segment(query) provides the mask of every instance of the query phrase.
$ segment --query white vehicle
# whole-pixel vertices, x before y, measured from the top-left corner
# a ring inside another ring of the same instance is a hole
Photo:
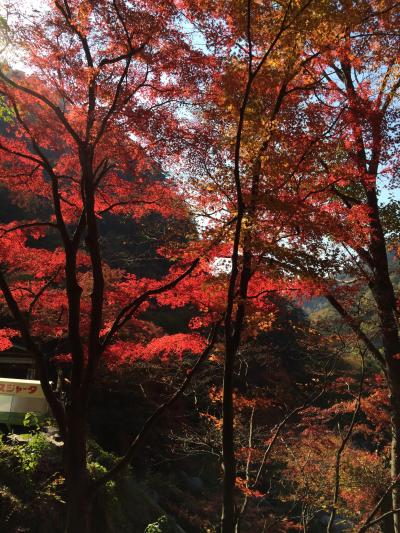
[[[39,380],[16,379],[10,378],[0,378],[0,423],[11,425],[20,425],[23,423],[26,413],[34,413],[39,417],[44,417],[48,412],[49,409]]]

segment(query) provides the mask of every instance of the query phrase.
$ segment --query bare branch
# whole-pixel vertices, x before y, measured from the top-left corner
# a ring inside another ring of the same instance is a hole
[[[189,268],[173,280],[157,288],[148,290],[134,300],[123,308],[121,309],[109,331],[104,338],[101,344],[103,350],[111,341],[116,333],[125,323],[129,321],[141,305],[151,297],[162,293],[172,289],[181,281],[191,274],[198,264],[200,258],[196,258],[189,267]]]
[[[57,422],[62,438],[65,438],[66,432],[66,423],[64,407],[57,397],[50,384],[47,365],[44,355],[39,348],[30,333],[29,327],[19,306],[13,295],[3,274],[0,269],[0,288],[9,309],[12,315],[16,321],[27,350],[34,356],[42,388],[45,396],[51,408]]]
[[[52,227],[56,229],[58,229],[58,228],[57,224],[50,222],[32,222],[30,223],[25,223],[19,224],[13,227],[5,229],[6,228],[0,228],[1,233],[2,231],[1,237],[6,234],[19,230],[34,227]]]
[[[192,368],[188,373],[180,386],[170,398],[159,406],[145,422],[139,432],[130,445],[126,453],[113,468],[112,468],[102,477],[95,481],[92,490],[96,491],[108,481],[113,479],[129,465],[136,451],[156,422],[166,411],[170,407],[180,398],[191,382],[198,369],[201,365],[208,357],[216,341],[219,327],[223,319],[220,319],[213,327],[210,333],[207,345]]]
[[[336,453],[335,464],[335,483],[332,507],[327,528],[327,533],[332,533],[337,512],[337,505],[340,493],[340,474],[341,458],[344,450],[353,432],[354,426],[359,414],[361,406],[361,400],[364,382],[364,354],[361,354],[361,374],[358,395],[356,399],[355,407],[352,416],[349,426]]]
[[[55,113],[57,117],[76,142],[80,143],[81,141],[79,136],[66,118],[62,110],[48,98],[40,93],[32,89],[21,84],[16,82],[4,74],[0,67],[0,79],[1,79],[10,86],[20,91],[30,95],[34,97],[39,100],[46,105]]]
[[[368,528],[378,522],[374,522],[373,519],[380,508],[384,500],[394,487],[399,483],[400,479],[400,473],[388,486],[378,501],[375,505],[368,517],[357,533],[364,533]],[[395,513],[399,511],[399,509],[395,509],[388,512],[381,516],[378,521],[386,517],[387,515]]]
[[[332,294],[325,295],[325,297],[334,308],[338,312],[353,331],[375,357],[381,365],[381,366],[385,371],[386,367],[384,358],[380,352],[372,342],[362,330],[361,327],[354,318],[340,303]]]

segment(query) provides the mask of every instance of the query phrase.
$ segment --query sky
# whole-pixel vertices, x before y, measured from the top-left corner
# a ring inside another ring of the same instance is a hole
[[[395,188],[389,188],[387,182],[382,178],[378,181],[379,199],[381,204],[387,204],[389,201],[394,200],[400,202],[400,186]],[[182,27],[186,33],[187,32],[196,47],[205,52],[207,48],[207,45],[201,33],[186,19],[182,22]],[[18,51],[10,47],[5,53],[0,54],[0,61],[5,59],[9,61],[18,69],[25,71],[29,71],[29,66],[23,60],[23,58],[18,56]],[[18,0],[18,6],[23,6],[26,13],[35,10],[41,11],[46,9],[46,3],[42,0]],[[5,2],[0,1],[0,16],[5,16]]]

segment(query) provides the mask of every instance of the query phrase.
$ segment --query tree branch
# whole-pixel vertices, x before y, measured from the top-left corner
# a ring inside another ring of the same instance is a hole
[[[15,299],[1,270],[0,271],[0,287],[9,309],[12,315],[16,321],[27,350],[34,356],[42,388],[46,399],[50,406],[59,427],[61,437],[65,440],[66,430],[66,423],[64,407],[57,397],[51,387],[48,374],[48,370],[44,355],[37,346],[29,331],[29,327],[19,306]]]
[[[92,490],[95,492],[108,481],[113,479],[129,465],[136,451],[155,423],[166,411],[170,407],[180,398],[191,382],[193,377],[201,365],[208,357],[215,343],[217,336],[219,327],[223,319],[220,319],[213,327],[210,334],[207,346],[203,351],[190,371],[188,371],[187,375],[180,386],[170,398],[159,406],[147,419],[129,447],[125,455],[119,460],[117,464],[113,467],[103,476],[94,482]]]
[[[361,365],[361,374],[359,386],[359,390],[351,421],[346,433],[336,453],[335,464],[335,483],[332,507],[327,528],[327,533],[332,533],[337,512],[337,504],[339,499],[340,489],[340,466],[342,454],[350,438],[361,407],[361,402],[364,380],[364,353],[361,356],[362,361]]]
[[[381,365],[382,369],[385,371],[386,367],[385,360],[382,355],[372,342],[362,330],[360,326],[356,321],[353,316],[348,313],[335,297],[331,294],[329,294],[324,296],[334,308],[338,312],[353,331],[375,357]]]

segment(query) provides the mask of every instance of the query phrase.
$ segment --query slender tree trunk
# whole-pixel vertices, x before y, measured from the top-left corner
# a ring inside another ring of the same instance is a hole
[[[223,483],[223,503],[221,521],[221,533],[234,533],[235,527],[235,501],[234,494],[236,478],[236,463],[234,449],[234,418],[233,395],[233,369],[235,350],[233,346],[229,345],[226,350],[223,387],[223,415],[222,438],[222,447],[224,474]]]
[[[383,519],[380,526],[382,533],[394,533],[393,515],[390,515]],[[392,509],[392,492],[390,491],[384,499],[380,508],[380,513],[381,515],[388,512]]]
[[[391,477],[393,481],[398,478],[400,474],[400,371],[398,368],[395,374],[393,369],[389,369],[388,377],[390,394],[389,393],[390,405],[391,429]],[[397,483],[392,490],[392,508],[396,509],[400,508],[400,490]],[[394,533],[400,533],[400,517],[399,513],[394,513],[393,518],[393,529]]]
[[[363,121],[366,117],[365,111],[359,104],[360,100],[353,82],[351,63],[343,60],[341,64],[348,96],[349,106],[353,114],[354,128],[356,142],[358,166],[361,173],[366,173],[375,183],[374,187],[363,185],[366,197],[366,205],[370,208],[371,214],[370,224],[371,238],[367,254],[362,250],[358,252],[360,259],[366,263],[372,275],[369,285],[377,307],[380,325],[390,399],[391,430],[392,434],[391,453],[391,475],[393,482],[400,473],[400,363],[397,359],[400,349],[400,345],[396,297],[389,271],[385,233],[382,225],[376,185],[378,177],[378,170],[381,158],[382,142],[382,135],[385,111],[376,116],[374,120],[369,119],[371,128],[372,138],[371,154],[367,156],[363,135]],[[400,508],[400,492],[396,483],[392,490],[392,501],[393,509]],[[400,517],[398,513],[393,513],[393,525],[395,533],[400,533]]]
[[[387,375],[390,403],[391,430],[392,434],[391,451],[391,477],[394,481],[400,473],[400,361],[396,358],[400,352],[400,345],[399,332],[396,314],[396,297],[389,273],[387,254],[382,228],[376,211],[374,239],[373,240],[370,249],[374,262],[375,270],[375,275],[370,287],[377,305],[384,352],[386,361]],[[396,484],[392,490],[392,499],[393,509],[400,508],[400,491]],[[393,518],[394,533],[400,533],[400,514],[394,513]]]
[[[68,502],[67,519],[65,533],[90,533],[90,525],[91,503],[87,491],[87,485],[82,477],[81,473],[75,472],[73,478],[69,480],[68,495]]]
[[[388,384],[390,405],[391,433],[392,437],[391,446],[391,477],[394,482],[400,475],[400,361],[396,358],[400,352],[399,328],[396,313],[396,300],[394,288],[390,278],[385,239],[380,220],[375,191],[368,191],[368,204],[372,209],[374,216],[371,223],[372,237],[369,252],[368,265],[372,272],[372,277],[369,286],[377,307],[383,347],[383,359],[376,351],[373,345],[358,327],[353,327],[350,318],[349,324],[377,358],[383,364]],[[392,509],[400,508],[400,490],[396,484],[392,490]],[[384,523],[392,522],[394,533],[400,533],[400,513],[395,513]],[[338,312],[345,316],[333,297],[327,298]],[[364,260],[364,256],[360,256],[360,260]]]
[[[68,432],[65,445],[64,459],[66,483],[67,487],[67,517],[65,533],[90,533],[91,500],[89,492],[89,479],[86,460],[86,416],[76,408],[68,411]]]
[[[387,376],[389,392],[391,428],[391,476],[392,480],[397,479],[400,474],[400,361],[394,358],[400,353],[400,345],[396,320],[392,303],[391,291],[385,291],[384,285],[375,289],[374,293],[379,293],[379,297],[375,297],[378,307],[380,318],[384,350],[387,368]],[[400,490],[396,483],[392,490],[392,501],[393,509],[400,508]],[[399,513],[393,513],[393,527],[394,533],[400,533],[400,518]],[[386,282],[390,284],[390,279],[388,275]]]

